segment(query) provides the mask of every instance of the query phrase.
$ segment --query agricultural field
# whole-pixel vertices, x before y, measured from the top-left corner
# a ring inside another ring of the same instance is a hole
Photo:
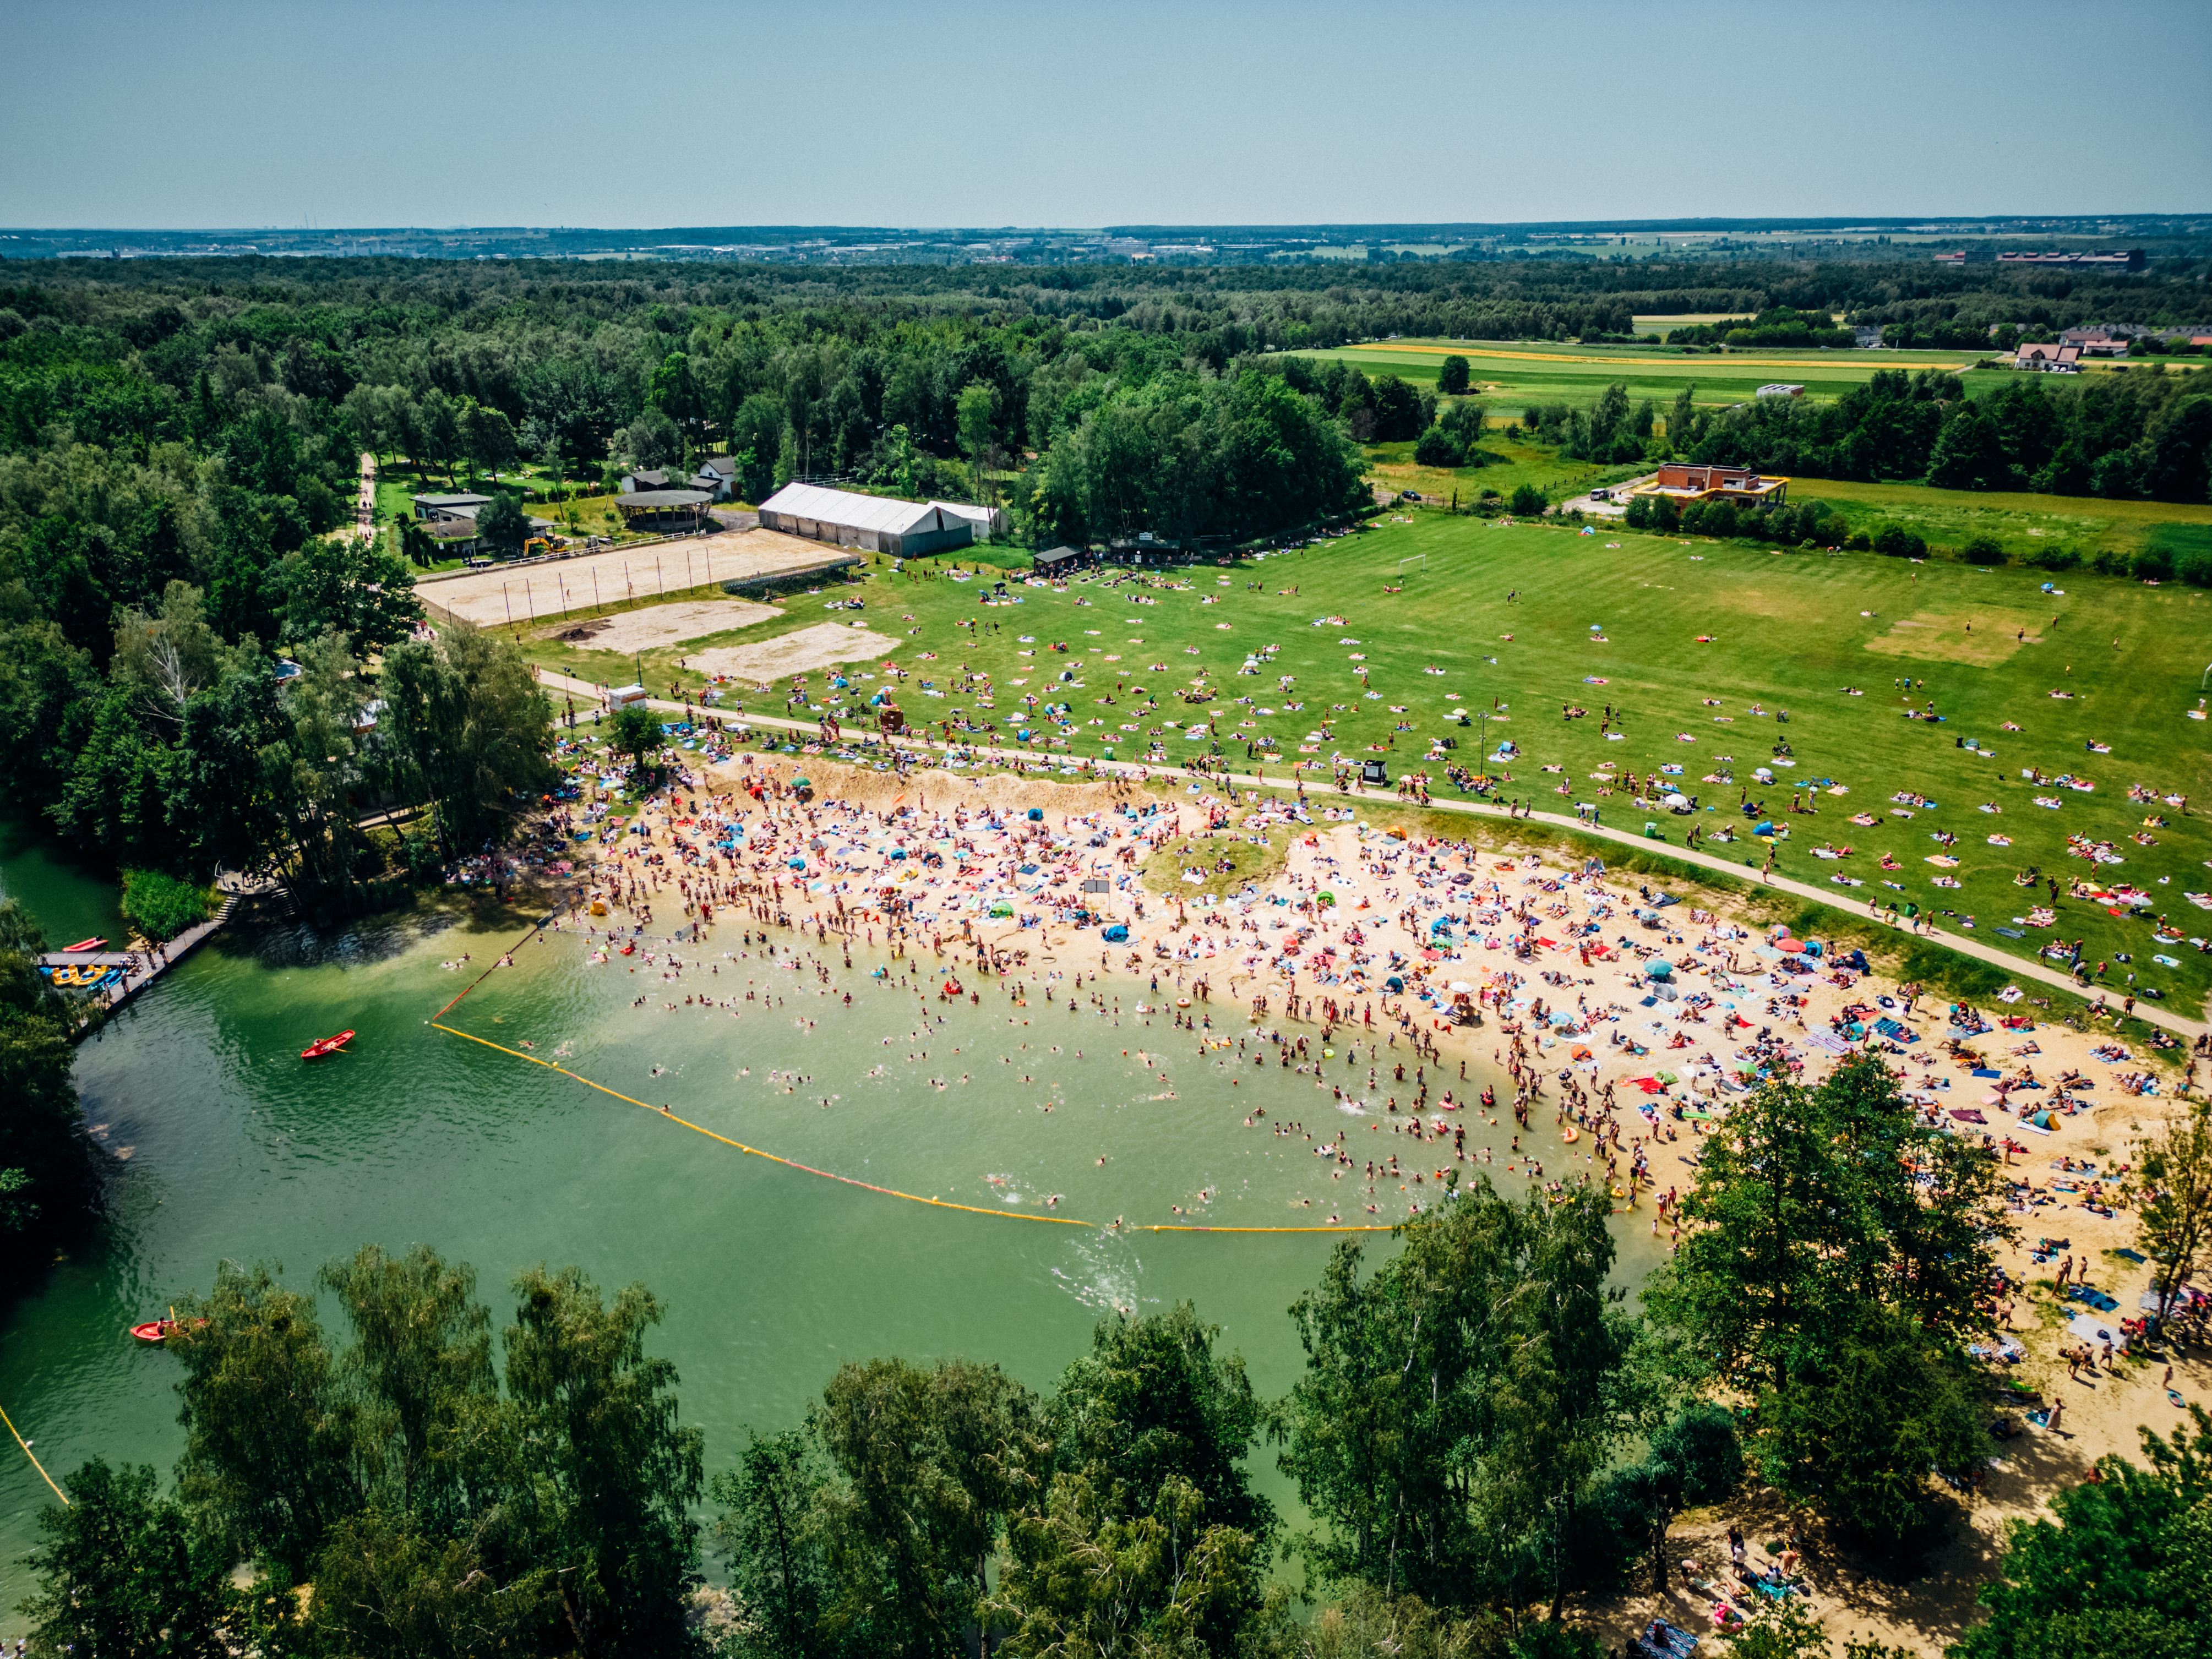
[[[1806,386],[1808,398],[1835,398],[1885,369],[1936,368],[1961,371],[1980,359],[1978,354],[1935,351],[1693,350],[1644,346],[1578,346],[1544,343],[1399,341],[1298,354],[1352,362],[1372,377],[1389,373],[1415,384],[1434,385],[1443,357],[1455,353],[1468,357],[1474,397],[1510,410],[1530,402],[1587,404],[1612,383],[1625,382],[1631,398],[1669,402],[1687,385],[1700,405],[1725,406],[1750,399],[1760,386],[1781,380]],[[1970,376],[1969,387],[1996,376]]]
[[[1052,734],[1035,705],[1069,705],[1069,757],[1210,756],[1215,743],[1190,728],[1212,719],[1224,758],[1285,778],[1295,761],[1326,768],[1380,757],[1395,776],[1419,769],[1446,799],[1445,763],[1474,769],[1506,738],[1518,752],[1486,763],[1504,793],[1559,809],[1588,801],[1611,823],[1655,820],[1666,840],[1732,827],[1745,860],[1835,889],[1839,903],[1914,903],[2008,951],[2078,939],[2114,988],[2154,988],[2193,1012],[2212,985],[2212,916],[2185,896],[2212,891],[2210,723],[2194,719],[2212,646],[2212,592],[2069,572],[2046,593],[2041,572],[1757,548],[1413,512],[1315,548],[1164,577],[1105,574],[1054,587],[1012,586],[1021,605],[980,605],[984,583],[942,570],[870,568],[862,585],[790,599],[781,618],[740,630],[750,640],[831,620],[824,606],[860,596],[873,629],[896,637],[887,663],[853,665],[855,695],[892,684],[911,720],[940,735],[955,721],[1000,743]],[[2075,883],[2139,888],[2179,935],[2162,943],[2119,902],[2072,896]],[[1609,780],[1633,775],[1695,798],[1692,817],[1646,812]],[[1769,843],[1738,809],[1747,797],[1788,835]],[[647,684],[684,680],[672,651],[647,662]],[[540,639],[544,660],[581,666],[556,641]],[[781,684],[755,705],[781,712]],[[1933,702],[1941,721],[1904,717]]]

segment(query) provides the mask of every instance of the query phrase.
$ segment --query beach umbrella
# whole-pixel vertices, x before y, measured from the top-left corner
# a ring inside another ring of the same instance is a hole
[[[1454,995],[1469,994],[1474,989],[1470,984],[1463,981],[1450,981],[1448,988]]]

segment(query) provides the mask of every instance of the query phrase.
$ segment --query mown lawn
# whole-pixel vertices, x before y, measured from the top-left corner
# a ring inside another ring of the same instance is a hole
[[[1267,883],[1285,863],[1290,837],[1281,830],[1256,834],[1232,829],[1188,836],[1165,845],[1145,860],[1140,869],[1145,886],[1155,892],[1191,899],[1240,890],[1248,882]]]
[[[2061,897],[2053,929],[2032,929],[2018,872],[2136,884],[2189,938],[2212,934],[2212,917],[2182,896],[2212,889],[2210,723],[2189,719],[2212,646],[2212,592],[2094,576],[1816,553],[1492,522],[1420,510],[1339,542],[1230,568],[1197,567],[1168,582],[1089,577],[1059,591],[1016,586],[1021,606],[981,607],[978,584],[920,572],[871,574],[871,614],[899,638],[900,698],[917,725],[968,716],[1009,742],[1018,727],[1050,732],[1022,700],[1066,701],[1079,726],[1067,753],[1139,758],[1154,739],[1176,761],[1213,749],[1166,722],[1215,719],[1224,754],[1242,769],[1257,738],[1276,739],[1268,775],[1285,776],[1289,762],[1384,758],[1394,777],[1422,763],[1432,737],[1454,738],[1453,762],[1475,765],[1477,744],[1509,736],[1522,752],[1492,769],[1511,793],[1556,808],[1589,799],[1613,823],[1650,817],[1592,778],[1604,762],[1697,795],[1704,827],[1750,826],[1735,810],[1745,793],[1793,832],[1775,848],[1779,870],[1826,885],[1839,872],[1863,884],[1836,890],[1839,903],[1894,898],[1946,913],[1999,948],[2029,951],[2045,938],[2081,939],[2120,986],[2130,970],[2193,1008],[2212,981],[2212,958],[2088,901]],[[996,689],[990,711],[955,689],[959,670],[988,672]],[[2068,856],[2069,834],[2110,842],[2119,866]],[[2092,781],[2090,793],[2029,783],[2028,767]],[[1753,784],[1752,768],[1773,763],[1778,739],[1795,750],[1771,787]],[[2129,800],[2130,784],[2188,797],[2188,809]],[[787,627],[821,620],[826,597],[792,600]],[[1916,703],[1935,699],[1943,723],[1904,720],[1908,676]],[[1445,724],[1459,706],[1495,712],[1485,732]],[[1811,856],[1824,842],[1854,849],[1833,863]],[[1617,741],[1597,730],[1608,706],[1621,716]],[[1804,793],[1811,779],[1831,779],[1848,793]],[[1214,696],[1194,706],[1175,694],[1198,684]],[[1692,819],[1656,815],[1676,842]],[[1400,561],[1418,553],[1429,562],[1402,579]],[[1899,793],[1936,802],[1894,812]],[[1767,848],[1747,838],[1736,851],[1762,860]],[[1793,793],[1819,813],[1791,816]],[[1239,668],[1273,646],[1255,675]]]
[[[2048,551],[2070,551],[2086,559],[2100,551],[2128,552],[2156,543],[2178,554],[2203,546],[2212,535],[2212,506],[1997,492],[1946,490],[1913,483],[1868,483],[1807,477],[1791,481],[1791,501],[1820,501],[1832,504],[1854,528],[1874,534],[1893,522],[1936,546],[1960,547],[1976,535],[1990,535],[2014,557],[2027,561]]]
[[[1554,502],[1583,493],[1595,485],[1626,480],[1650,471],[1649,465],[1606,465],[1563,458],[1555,447],[1509,441],[1493,420],[1480,447],[1487,463],[1454,469],[1422,466],[1413,460],[1414,444],[1408,442],[1370,445],[1362,451],[1370,463],[1371,482],[1400,491],[1410,489],[1449,503],[1455,494],[1462,503],[1474,502],[1485,489],[1509,497],[1522,483],[1533,484]]]

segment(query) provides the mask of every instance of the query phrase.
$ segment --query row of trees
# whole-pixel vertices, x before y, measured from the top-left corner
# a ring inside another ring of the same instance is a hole
[[[34,960],[49,945],[37,923],[16,899],[0,899],[0,1275],[10,1284],[44,1244],[63,1235],[88,1205],[94,1188],[93,1170],[72,1079],[72,1034],[69,1015],[35,972]]]
[[[551,714],[520,651],[501,636],[455,623],[428,641],[409,636],[413,609],[404,574],[356,544],[320,543],[303,551],[299,568],[326,625],[295,649],[297,673],[280,679],[280,663],[250,631],[230,640],[210,619],[207,595],[187,581],[170,580],[152,611],[123,611],[103,666],[50,623],[26,623],[0,635],[0,737],[15,788],[80,846],[127,866],[206,879],[217,869],[276,872],[312,903],[337,901],[385,862],[355,824],[378,804],[428,805],[431,833],[420,849],[423,863],[439,866],[501,839],[520,810],[550,783]],[[357,651],[381,647],[374,673]]]
[[[1662,534],[1687,533],[1718,538],[1740,538],[1790,547],[1856,545],[1863,550],[1872,544],[1865,535],[1854,538],[1846,523],[1822,502],[1808,501],[1770,511],[1737,506],[1724,501],[1682,507],[1669,498],[1638,495],[1630,498],[1625,520],[1629,527]],[[1883,544],[1875,550],[1917,556],[1925,553],[1925,544],[1909,544],[1903,532],[1892,527],[1882,532]]]
[[[1971,399],[1959,377],[1936,371],[1884,371],[1831,403],[1774,397],[1713,412],[1694,408],[1687,388],[1669,413],[1666,435],[1675,453],[1698,460],[1748,465],[1790,475],[1858,479],[1923,478],[1940,487],[2201,502],[2212,485],[2212,397],[2194,375],[2169,375],[2155,364],[2148,369],[2076,378],[2013,374]]]
[[[679,1652],[684,1641],[761,1659],[956,1659],[980,1639],[1016,1656],[1310,1652],[1313,1627],[1444,1631],[1461,1653],[1577,1651],[1556,1623],[1570,1595],[1666,1571],[1665,1532],[1682,1508],[1724,1498],[1748,1465],[1869,1550],[1911,1550],[1945,1514],[1931,1471],[1971,1468],[1988,1438],[1968,1345],[1992,1326],[1992,1245],[2008,1236],[1998,1164],[1986,1150],[1923,1126],[1877,1061],[1861,1060],[1814,1088],[1778,1083],[1745,1100],[1706,1139],[1680,1252],[1650,1284],[1638,1316],[1615,1285],[1608,1199],[1595,1188],[1504,1198],[1479,1177],[1379,1254],[1347,1242],[1291,1311],[1306,1364],[1286,1397],[1270,1405],[1191,1309],[1101,1324],[1091,1348],[1041,1395],[988,1364],[879,1359],[842,1367],[801,1427],[750,1440],[709,1483],[699,1437],[678,1420],[672,1370],[643,1347],[658,1306],[638,1287],[607,1302],[574,1272],[523,1273],[498,1350],[467,1269],[369,1249],[320,1275],[350,1334],[326,1336],[312,1299],[264,1271],[224,1268],[179,1339],[187,1444],[173,1497],[146,1471],[80,1470],[75,1510],[50,1513],[36,1612],[45,1641],[98,1651],[99,1622],[137,1617],[210,1632],[199,1654],[251,1627],[287,1651],[360,1655]],[[1273,1441],[1313,1523],[1293,1535],[1250,1484],[1249,1457]],[[1334,1624],[1299,1626],[1269,1566],[1285,1550],[1304,1559],[1309,1600],[1334,1607]],[[703,1493],[730,1592],[696,1594]],[[258,1584],[234,1592],[227,1574],[241,1557],[259,1564]]]

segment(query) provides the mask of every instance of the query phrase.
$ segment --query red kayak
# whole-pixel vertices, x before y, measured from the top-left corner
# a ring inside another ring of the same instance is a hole
[[[157,1344],[164,1342],[167,1338],[182,1331],[188,1322],[194,1328],[204,1326],[208,1322],[204,1319],[185,1322],[171,1317],[146,1322],[131,1328],[131,1334],[138,1340]]]
[[[93,937],[64,947],[64,953],[70,953],[96,951],[106,945],[107,942],[105,938]]]
[[[301,1052],[302,1060],[314,1060],[339,1050],[353,1038],[356,1033],[350,1030],[317,1041]]]

